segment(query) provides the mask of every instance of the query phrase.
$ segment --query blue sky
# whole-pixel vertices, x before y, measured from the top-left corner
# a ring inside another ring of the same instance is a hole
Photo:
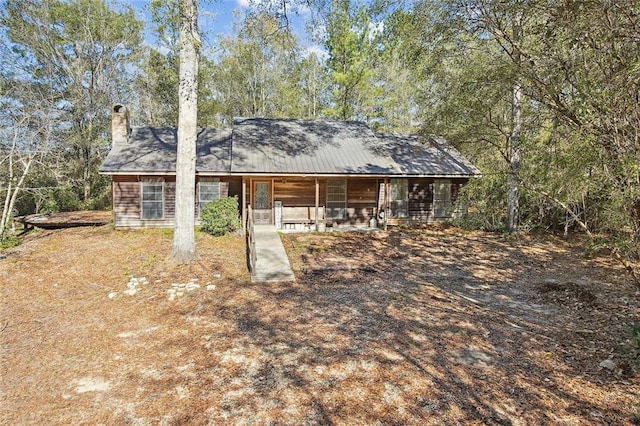
[[[215,43],[217,35],[224,34],[231,34],[233,31],[233,23],[235,19],[234,12],[245,12],[249,6],[249,0],[200,0],[199,5],[199,21],[200,31],[207,36],[207,43]],[[306,36],[304,29],[304,16],[305,11],[303,9],[302,14],[289,13],[290,22],[293,28],[298,34],[300,40],[304,45]],[[139,17],[144,20],[146,26],[150,21],[150,17],[146,9],[148,2],[144,0],[133,0],[128,2],[132,5],[137,12]],[[147,31],[146,43],[152,46],[156,43],[152,35]],[[260,0],[254,1],[257,4]]]

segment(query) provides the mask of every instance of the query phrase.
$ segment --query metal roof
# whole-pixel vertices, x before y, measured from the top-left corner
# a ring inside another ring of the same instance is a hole
[[[233,130],[202,129],[198,134],[196,170],[199,174],[269,175],[362,175],[385,176],[466,176],[478,175],[479,171],[454,148],[450,146],[442,139],[431,137],[374,134],[364,123],[349,121],[239,118],[234,120]],[[177,132],[175,128],[162,128],[140,127],[132,131],[126,144],[115,144],[99,170],[102,174],[152,174],[175,173]]]
[[[148,174],[175,173],[177,154],[177,129],[171,128],[138,127],[133,129],[126,144],[118,144],[114,145],[100,168],[101,173],[109,174],[116,173]],[[197,140],[197,149],[196,171],[200,173],[230,173],[231,130],[207,129],[199,129]]]
[[[426,137],[415,135],[377,134],[378,143],[375,150],[378,155],[391,158],[400,169],[402,174],[409,175],[427,175],[448,176],[463,175],[468,176],[481,174],[478,169],[443,138],[432,136]]]
[[[396,174],[399,170],[393,160],[389,157],[376,155],[372,148],[376,145],[376,136],[364,123],[356,122],[321,120],[284,120],[253,118],[234,120],[231,173],[269,174]]]

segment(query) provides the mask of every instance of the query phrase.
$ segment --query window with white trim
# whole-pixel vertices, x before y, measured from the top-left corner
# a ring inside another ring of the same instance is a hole
[[[343,219],[346,215],[346,179],[327,179],[327,204],[326,219]]]
[[[141,213],[142,219],[162,219],[164,215],[164,180],[161,178],[146,178],[142,180]]]
[[[449,217],[451,214],[452,201],[451,198],[451,181],[448,179],[434,179],[434,199],[433,203],[434,207],[434,217]]]
[[[390,181],[389,194],[390,210],[391,217],[398,218],[404,218],[408,217],[408,179],[392,179]]]
[[[200,212],[208,202],[219,199],[220,197],[220,178],[202,178],[199,182],[199,200]]]

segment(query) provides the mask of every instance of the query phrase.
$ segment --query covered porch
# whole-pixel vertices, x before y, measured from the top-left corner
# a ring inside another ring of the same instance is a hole
[[[247,220],[247,205],[253,206],[252,220],[257,224],[273,225],[279,230],[322,230],[333,227],[380,227],[386,229],[388,225],[431,223],[450,219],[463,212],[465,206],[456,202],[459,190],[468,180],[443,177],[333,176],[245,176],[242,180],[242,198],[241,202],[243,222]]]
[[[327,227],[352,226],[377,226],[379,213],[389,207],[379,195],[388,192],[379,188],[388,185],[388,179],[367,177],[363,178],[332,176],[309,177],[301,176],[252,176],[242,178],[242,212],[243,222],[246,223],[248,211],[247,206],[252,205],[252,219],[255,224],[266,224],[273,225],[279,230],[323,230]]]

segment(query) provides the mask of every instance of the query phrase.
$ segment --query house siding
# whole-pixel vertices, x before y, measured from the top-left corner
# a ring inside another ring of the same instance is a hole
[[[385,180],[377,178],[346,178],[346,208],[344,218],[326,218],[325,211],[327,196],[327,178],[319,178],[319,208],[318,221],[325,222],[329,227],[354,226],[369,226],[372,218],[379,224],[384,221],[379,214],[385,207]],[[282,221],[284,229],[312,229],[311,225],[315,223],[315,178],[310,178],[272,176],[263,179],[273,183],[273,201],[282,202]],[[465,178],[457,179],[447,179],[451,185],[451,213],[445,217],[435,217],[434,212],[434,178],[406,178],[408,183],[407,217],[401,218],[389,217],[387,223],[393,225],[440,222],[449,220],[463,212],[454,208],[460,207],[455,203],[459,189],[469,180]],[[389,178],[387,182],[392,182],[394,178]],[[247,205],[251,197],[247,195]]]
[[[200,216],[201,212],[201,208],[199,200],[200,200],[200,186],[199,184],[201,180],[197,179],[196,184],[196,198],[195,203],[196,201],[195,209],[196,221]],[[229,196],[234,196],[230,194],[230,189],[231,183],[227,181],[220,180],[220,198],[228,197]],[[174,201],[174,207],[175,205],[175,199]]]
[[[368,225],[370,220],[376,217],[377,213],[377,184],[378,180],[374,178],[365,178],[357,179],[353,178],[347,180],[347,216],[344,221],[339,221],[339,223],[347,223],[353,225]]]
[[[274,200],[282,202],[283,208],[296,207],[315,207],[315,179],[291,178],[274,178]],[[326,180],[320,180],[320,205],[324,206],[326,199]]]
[[[460,197],[460,192],[464,186],[468,183],[468,179],[452,179],[452,188],[451,192],[452,204],[452,218],[459,218],[464,216],[467,212],[467,206],[466,201],[462,203]]]
[[[282,212],[283,224],[288,221],[292,223],[315,222],[316,191],[314,178],[285,178],[277,177],[272,179],[274,184],[274,201],[282,201]],[[346,180],[346,212],[343,218],[329,220],[329,224],[334,226],[345,225],[361,225],[368,224],[370,219],[375,216],[377,209],[377,178],[352,178]],[[319,186],[318,203],[319,210],[318,221],[325,221],[325,210],[327,198],[327,178],[318,179]]]
[[[408,186],[409,190],[408,195],[408,218],[410,221],[425,222],[430,221],[433,210],[433,179],[408,179]]]
[[[371,218],[375,217],[377,210],[377,178],[354,178],[346,179],[346,194],[345,217],[327,219],[325,213],[327,198],[327,178],[319,178],[318,183],[318,221],[327,221],[329,225],[335,226],[346,225],[368,225]],[[307,178],[273,177],[274,189],[274,201],[282,201],[282,217],[283,223],[292,223],[315,222],[316,190],[314,178]]]
[[[140,199],[141,195],[140,190],[140,185],[136,176],[113,176],[113,196],[114,214],[116,219],[125,220],[128,218],[139,218],[141,213],[141,208]]]
[[[425,223],[446,222],[464,213],[464,207],[456,203],[460,189],[468,182],[468,178],[453,178],[449,179],[451,187],[451,209],[448,215],[441,217],[436,217],[434,213],[434,184],[437,179],[431,178],[408,178],[408,217],[404,218],[399,218],[389,217],[386,222],[390,225]],[[384,206],[384,182],[379,182],[380,189],[379,200],[380,206]]]
[[[279,200],[282,204],[282,217],[283,227],[303,228],[315,223],[316,216],[315,207],[316,183],[315,179],[305,178],[274,178],[273,181],[274,188],[273,193],[274,202]],[[325,215],[326,189],[326,180],[319,180],[319,188],[318,221],[324,220]]]
[[[346,178],[346,209],[344,218],[327,219],[325,213],[327,198],[327,178],[318,178],[318,221],[334,227],[347,226],[369,226],[374,217],[379,225],[385,221],[379,214],[385,207],[385,180],[378,178]],[[114,175],[113,180],[114,222],[115,228],[173,227],[175,216],[175,176],[163,176],[163,219],[145,220],[141,219],[141,185],[142,176],[130,175]],[[273,201],[280,201],[282,205],[282,221],[285,228],[304,229],[312,229],[316,219],[316,178],[273,176],[259,179],[271,182]],[[394,225],[440,222],[450,220],[464,213],[464,206],[456,202],[460,190],[469,179],[463,178],[448,179],[451,185],[451,201],[452,205],[449,216],[443,217],[434,217],[434,178],[407,178],[408,190],[407,217],[401,218],[387,217],[387,224]],[[220,196],[236,196],[242,201],[242,177],[220,177]],[[199,224],[199,198],[196,192],[196,223]],[[251,197],[248,193],[246,199],[248,204]],[[247,190],[251,191],[252,185],[247,185]],[[198,179],[195,191],[199,190]],[[389,183],[396,178],[388,178]]]
[[[174,226],[175,216],[175,200],[176,188],[175,175],[160,176],[163,180],[163,217],[159,219],[142,219],[141,202],[141,196],[142,176],[134,175],[113,175],[112,180],[113,201],[114,209],[114,227],[119,228],[166,228]],[[221,197],[226,196],[241,195],[242,189],[241,178],[222,178],[221,183]],[[199,224],[199,208],[197,195],[195,199],[196,224]],[[199,179],[195,182],[197,188]]]
[[[228,196],[232,197],[237,195],[239,204],[241,203],[242,197],[242,177],[230,177],[228,178],[224,178],[222,181],[228,183]]]
[[[325,212],[327,201],[327,178],[318,178],[318,221],[326,222],[329,226],[369,225],[370,219],[376,217],[378,206],[378,178],[354,178],[346,179],[346,201],[344,217],[327,219]],[[282,221],[285,228],[289,225],[309,225],[315,223],[316,191],[316,178],[311,178],[274,176],[260,179],[272,182],[273,188],[273,202],[282,202]],[[247,205],[253,197],[252,194],[247,194]],[[294,228],[310,228],[307,226],[290,226]],[[248,182],[247,188],[252,191],[252,185]]]
[[[164,216],[165,220],[170,220],[173,225],[175,217],[175,207],[176,187],[175,176],[165,178],[164,187]]]

